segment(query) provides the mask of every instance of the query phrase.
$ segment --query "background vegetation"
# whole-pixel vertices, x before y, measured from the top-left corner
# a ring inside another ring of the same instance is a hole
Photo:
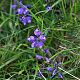
[[[80,80],[79,77],[80,79],[80,0],[49,0],[48,4],[47,2],[46,4],[44,0],[23,0],[24,4],[29,4],[31,5],[31,9],[32,23],[25,26],[18,20],[18,16],[14,14],[13,14],[11,6],[13,3],[13,1],[11,0],[0,0],[0,80],[42,80],[44,79],[37,76],[38,68],[38,64],[35,60],[35,56],[36,54],[35,49],[30,48],[30,45],[28,41],[26,41],[26,38],[33,34],[33,32],[37,27],[46,35],[47,39],[45,43],[45,47],[49,49],[51,53],[51,54],[50,58],[55,59],[55,57],[59,57],[58,58],[62,63],[63,68],[61,69],[64,79],[65,80]],[[45,7],[47,4],[53,6],[53,8],[51,11],[47,12],[45,11]],[[52,79],[50,79],[50,76],[47,76],[46,79],[47,80],[57,80],[61,80],[56,77]],[[44,71],[44,73],[49,73],[45,71]]]

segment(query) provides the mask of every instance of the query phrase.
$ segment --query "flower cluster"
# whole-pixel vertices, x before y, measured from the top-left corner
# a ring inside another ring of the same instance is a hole
[[[48,0],[45,0],[45,2],[48,2]]]
[[[63,77],[59,70],[58,71],[58,67],[61,67],[60,63],[61,65],[60,61],[59,63],[57,62],[54,63],[54,68],[50,67],[48,67],[45,69],[49,72],[52,72],[52,74],[51,78],[54,78],[57,73],[58,75],[58,77],[62,79],[63,79]],[[38,71],[39,76],[42,76],[40,74],[44,75],[41,73],[43,72],[39,73]]]
[[[28,41],[32,43],[31,46],[32,48],[36,47],[37,48],[41,48],[44,53],[50,53],[49,52],[49,50],[47,49],[42,49],[43,46],[45,41],[46,41],[46,38],[38,28],[37,27],[34,31],[34,36],[31,36],[27,38]],[[58,62],[55,62],[54,65],[53,69],[52,67],[46,67],[46,69],[48,72],[52,72],[52,77],[53,79],[55,75],[58,74],[58,77],[62,79],[63,79],[63,77],[61,73],[59,72],[58,67],[62,67],[59,65],[62,63]],[[40,62],[42,62],[44,59],[45,62],[49,64],[50,62],[51,64],[51,61],[48,57],[44,56],[44,57],[40,55],[36,54],[36,59]],[[38,72],[39,77],[40,76],[45,76],[40,72],[42,71]],[[49,54],[45,54],[47,55]]]
[[[14,4],[12,5],[12,9],[14,9],[17,15],[18,13],[20,22],[22,22],[25,26],[27,23],[31,23],[31,17],[29,13],[29,10],[28,10],[30,7],[29,3],[28,5],[25,5],[23,6],[22,0],[19,2],[16,0],[14,0]]]
[[[54,69],[52,75],[52,77],[53,79],[55,75],[58,74],[58,77],[62,79],[63,79],[63,77],[61,73],[59,72],[58,67],[61,67],[61,63],[59,62],[55,62],[54,65]]]
[[[47,49],[42,49],[43,52],[47,54],[48,52],[49,54],[49,50]]]
[[[31,46],[32,48],[36,47],[37,48],[42,48],[44,45],[45,40],[46,42],[46,38],[38,28],[34,31],[34,36],[31,36],[27,38],[28,41],[32,43]]]
[[[48,57],[44,57],[40,55],[36,55],[36,59],[41,60],[41,59],[45,59],[47,64],[48,62],[49,64],[50,60]]]
[[[52,6],[48,5],[47,4],[46,9],[47,11],[51,11],[52,10]],[[49,0],[45,0],[46,4],[48,1]]]
[[[49,11],[53,10],[52,9],[52,7],[50,6],[46,6],[46,10]]]

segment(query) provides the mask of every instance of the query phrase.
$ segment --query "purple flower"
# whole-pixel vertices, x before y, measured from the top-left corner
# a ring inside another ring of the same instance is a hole
[[[36,36],[40,36],[41,35],[41,31],[37,28],[34,32],[34,33]]]
[[[44,46],[43,42],[33,42],[31,46],[32,46],[32,48],[36,47],[37,48],[42,48],[43,44]]]
[[[45,0],[45,2],[48,2],[48,0]]]
[[[18,2],[16,1],[18,0],[14,0],[14,3]]]
[[[25,15],[29,14],[29,12],[25,7],[23,14],[24,12],[24,16]]]
[[[32,48],[36,47],[36,42],[33,42],[31,45]]]
[[[32,48],[36,47],[37,48],[42,48],[44,44],[43,42],[33,42],[31,45]]]
[[[61,62],[58,62],[58,66],[61,67]]]
[[[31,8],[31,5],[29,4],[26,5],[27,8]]]
[[[58,77],[63,79],[63,77],[61,73],[59,71],[58,73]]]
[[[31,17],[29,16],[26,17],[27,23],[31,23]]]
[[[39,60],[41,60],[43,57],[39,55],[36,55],[36,58]]]
[[[57,69],[54,69],[54,70],[52,74],[52,78],[56,75],[57,71]]]
[[[45,53],[49,53],[49,51],[50,50],[46,49],[41,50]]]
[[[28,23],[31,23],[31,17],[29,16],[22,16],[24,17],[20,17],[20,21],[25,25]]]
[[[49,11],[53,10],[52,9],[52,7],[50,6],[46,6],[46,10]]]
[[[25,5],[23,6],[23,3],[22,2],[23,0],[19,0],[19,2],[17,2],[17,0],[14,0],[14,4],[11,7],[14,9],[16,8],[16,9],[14,13],[19,14],[19,18],[20,20],[23,24],[26,25],[27,23],[31,23],[31,17],[27,15],[29,15],[29,12],[28,9],[30,7],[30,5],[28,5],[27,6]],[[19,6],[19,8],[16,8],[17,6]],[[25,6],[25,7],[24,7]]]
[[[42,48],[44,46],[44,42],[46,39],[44,35],[41,35],[41,31],[37,28],[34,32],[35,36],[33,37],[34,36],[27,38],[28,41],[32,42],[31,47],[34,48],[34,47],[38,48]],[[28,21],[27,23],[29,23]],[[29,17],[28,18],[29,20]],[[35,38],[35,39],[34,40],[34,38]]]
[[[30,42],[34,42],[35,41],[35,37],[34,36],[30,36],[30,37],[26,39]]]
[[[45,58],[47,63],[51,62],[50,61],[50,59],[46,57]]]
[[[27,15],[29,14],[29,12],[26,6],[24,7],[18,8],[18,11],[17,9],[18,14],[22,14]]]
[[[46,71],[53,71],[53,68],[49,67],[45,68],[48,70]]]
[[[24,0],[20,0],[21,4],[23,1]]]
[[[24,15],[22,18],[22,21],[21,21],[25,26],[27,23],[27,19]]]
[[[28,15],[29,14],[29,11],[28,11],[26,6],[25,7],[22,7],[17,9],[18,14],[24,14],[24,15]],[[25,7],[26,7],[26,8]]]
[[[54,77],[56,73],[58,73],[58,77],[63,79],[63,78],[62,74],[58,71],[57,71],[59,66],[60,67],[61,67],[60,63],[61,65],[61,62],[55,62],[54,65],[55,68],[53,72],[52,77]]]
[[[37,73],[38,77],[39,77],[43,76],[41,75],[42,71],[41,73],[39,72]]]
[[[10,7],[13,9],[14,9],[18,6],[14,4]]]
[[[54,65],[55,68],[57,66],[57,62],[55,62]]]
[[[47,38],[43,35],[41,35],[40,34],[39,39],[44,42],[46,39]]]
[[[23,8],[18,8],[17,10],[18,14],[23,14],[24,10]]]
[[[44,46],[43,42],[37,42],[36,47],[38,48],[42,48],[43,44]]]
[[[38,73],[41,78],[41,76],[44,77],[44,76],[40,70],[39,71]]]
[[[58,67],[56,66],[60,67],[61,66],[61,62],[55,62],[54,65],[54,67]]]
[[[20,5],[18,6],[22,6],[23,4],[22,0],[20,0],[18,4]]]

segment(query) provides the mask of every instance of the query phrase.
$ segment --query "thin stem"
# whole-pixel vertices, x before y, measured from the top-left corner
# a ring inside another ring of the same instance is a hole
[[[71,74],[60,67],[58,67],[58,68],[71,76],[78,80],[80,80],[79,78]]]
[[[44,79],[45,80],[47,80],[41,72],[39,69],[39,72]]]

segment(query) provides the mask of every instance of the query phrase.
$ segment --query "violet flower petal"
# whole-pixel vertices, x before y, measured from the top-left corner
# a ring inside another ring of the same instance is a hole
[[[50,50],[46,49],[41,50],[45,53],[49,53],[49,51]]]
[[[18,8],[17,10],[18,14],[22,14],[24,11],[24,9],[22,8]]]
[[[43,35],[41,35],[40,34],[39,39],[44,42],[46,39],[47,38]]]
[[[48,70],[46,71],[53,71],[53,68],[49,67],[45,68]]]
[[[41,31],[37,28],[34,32],[34,33],[36,36],[40,36],[41,35]]]
[[[42,43],[44,42],[37,42],[36,45],[37,48],[42,48],[44,44]]]
[[[18,6],[14,4],[10,7],[13,9],[14,9]]]
[[[32,48],[36,47],[36,42],[33,42],[31,45]]]
[[[39,55],[36,55],[36,58],[39,60],[41,60],[43,57]]]
[[[54,70],[52,74],[52,78],[56,75],[57,71],[57,69],[54,69]]]
[[[48,0],[45,0],[45,2],[48,2]]]
[[[52,7],[50,6],[46,6],[46,10],[49,11],[53,10],[52,9]]]
[[[29,4],[26,5],[27,8],[31,8],[31,5]]]
[[[34,36],[30,36],[30,37],[26,39],[30,42],[34,42],[35,41],[35,37]]]
[[[47,63],[51,62],[50,61],[50,59],[46,57],[45,58]]]
[[[63,77],[61,73],[59,71],[58,73],[58,77],[63,79]]]

